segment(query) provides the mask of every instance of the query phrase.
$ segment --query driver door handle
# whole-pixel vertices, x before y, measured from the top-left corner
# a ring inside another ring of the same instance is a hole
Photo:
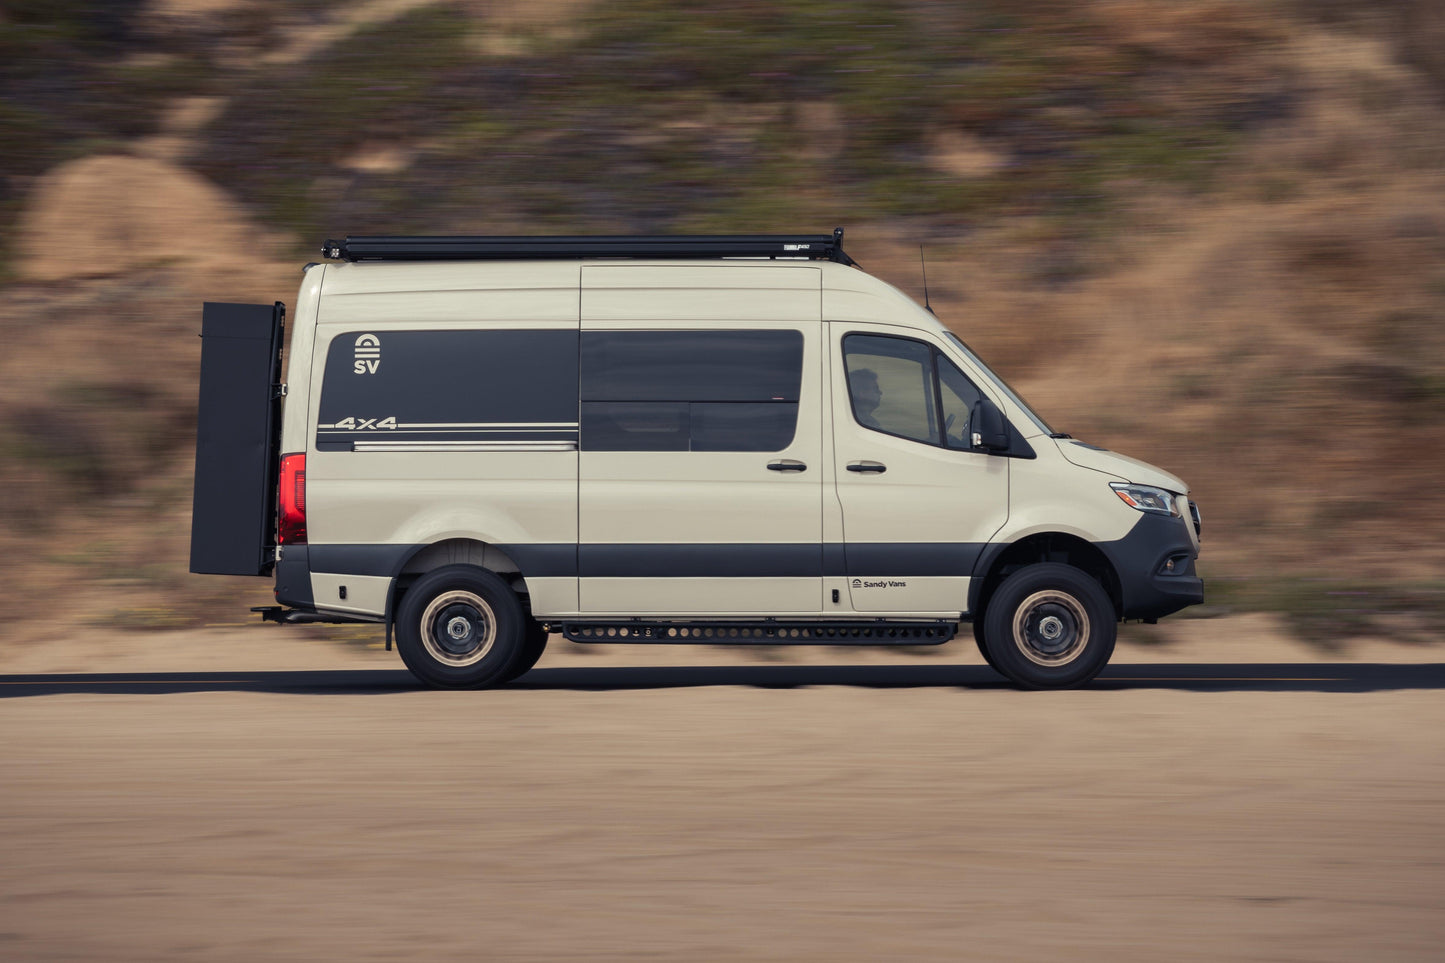
[[[846,469],[851,472],[866,473],[882,473],[886,471],[886,466],[880,462],[863,460],[865,461],[859,461],[851,462],[846,465]]]
[[[774,460],[766,465],[769,470],[781,472],[802,472],[806,471],[807,467],[805,463],[800,461],[789,459]]]

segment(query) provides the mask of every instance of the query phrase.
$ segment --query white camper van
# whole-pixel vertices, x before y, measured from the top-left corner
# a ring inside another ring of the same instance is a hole
[[[368,237],[326,242],[327,262],[306,269],[292,321],[287,370],[281,377],[282,305],[205,305],[191,571],[274,576],[277,605],[259,611],[276,622],[359,621],[382,623],[416,677],[435,686],[474,687],[507,683],[537,662],[551,632],[581,643],[940,644],[968,622],[988,663],[1020,686],[1044,688],[1080,685],[1108,662],[1120,620],[1152,620],[1201,601],[1198,510],[1179,477],[1055,432],[957,337],[906,295],[858,269],[842,249],[842,230],[829,235],[686,237]]]

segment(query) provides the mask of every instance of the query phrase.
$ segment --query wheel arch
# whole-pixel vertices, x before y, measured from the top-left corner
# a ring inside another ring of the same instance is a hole
[[[969,617],[975,621],[981,619],[994,592],[1010,574],[1027,565],[1042,562],[1062,563],[1081,570],[1099,582],[1109,597],[1117,618],[1122,618],[1123,608],[1122,586],[1117,570],[1102,550],[1084,538],[1063,532],[1038,532],[1013,542],[990,545],[980,558],[969,591]]]
[[[520,568],[509,554],[495,544],[471,537],[449,537],[418,546],[406,556],[394,574],[388,592],[384,616],[389,640],[397,608],[407,589],[426,573],[448,565],[469,565],[495,573],[505,580],[522,601],[524,608],[530,611],[529,594]]]

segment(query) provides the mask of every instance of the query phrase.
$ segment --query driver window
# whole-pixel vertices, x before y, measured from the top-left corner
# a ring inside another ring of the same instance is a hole
[[[970,419],[974,406],[981,399],[981,393],[952,362],[940,356],[937,361],[946,444],[949,448],[971,450]]]
[[[854,417],[864,427],[934,445],[941,444],[937,415],[932,348],[917,341],[883,336],[849,335],[842,341]]]

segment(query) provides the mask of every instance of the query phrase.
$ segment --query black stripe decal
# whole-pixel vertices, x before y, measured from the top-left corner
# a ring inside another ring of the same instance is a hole
[[[313,544],[308,546],[311,572],[392,577],[400,572],[407,559],[427,545],[421,544]],[[525,575],[536,577],[577,577],[577,546],[569,543],[544,544],[505,544],[496,546],[511,558]]]
[[[832,572],[828,574],[905,577],[946,576],[971,576],[984,545],[979,543],[848,543],[845,548],[848,570],[844,573]]]
[[[393,576],[399,572],[404,561],[415,551],[424,546],[404,544],[312,544],[308,546],[311,571],[332,574],[345,574],[361,576]]]
[[[747,578],[872,576],[879,577],[971,576],[984,545],[976,543],[852,543],[847,545],[810,543],[692,544],[608,544],[533,543],[498,545],[517,565],[525,577],[634,578]],[[310,545],[310,569],[317,572],[393,577],[412,553],[425,546],[404,545]]]
[[[524,577],[576,577],[578,573],[577,546],[571,543],[553,544],[507,544],[497,546],[515,562]]]
[[[579,546],[579,564],[581,577],[812,577],[858,575],[904,577],[970,576],[984,545],[972,543],[875,543],[837,544],[600,544]]]
[[[822,545],[814,544],[594,544],[579,546],[580,577],[657,578],[680,577],[747,577],[758,578],[781,577],[820,577],[822,572]]]

